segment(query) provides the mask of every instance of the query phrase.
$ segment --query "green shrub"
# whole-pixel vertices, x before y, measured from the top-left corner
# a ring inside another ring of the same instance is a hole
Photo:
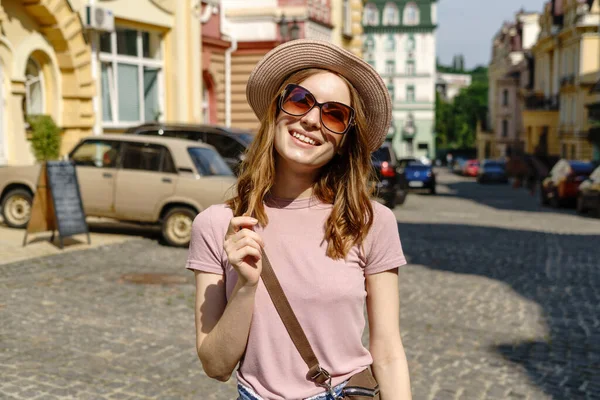
[[[58,159],[60,154],[61,138],[61,131],[60,129],[49,115],[30,115],[27,118],[32,134],[31,143],[35,158],[40,162]]]

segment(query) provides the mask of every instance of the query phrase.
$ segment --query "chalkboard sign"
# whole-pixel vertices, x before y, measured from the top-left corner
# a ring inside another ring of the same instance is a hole
[[[64,237],[87,233],[88,244],[91,243],[88,226],[86,221],[75,166],[71,161],[50,161],[42,164],[35,194],[31,208],[31,216],[28,224],[23,242],[24,247],[27,243],[27,238],[29,233],[52,231],[51,241],[54,241],[54,232],[58,230],[61,250],[64,246]]]
[[[75,167],[73,163],[69,161],[51,161],[47,163],[47,171],[48,185],[50,189],[59,234],[61,238],[84,233],[89,234],[89,230],[86,221]]]

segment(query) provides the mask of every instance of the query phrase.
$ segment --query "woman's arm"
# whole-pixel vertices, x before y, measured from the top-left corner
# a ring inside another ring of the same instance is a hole
[[[366,274],[367,305],[370,333],[370,351],[373,358],[373,373],[379,384],[381,400],[412,400],[408,366],[400,334],[399,321],[399,298],[398,269],[367,275]]]
[[[222,381],[227,381],[244,353],[246,346],[253,313],[256,285],[245,285],[239,279],[228,304],[226,298],[225,283],[222,275],[195,271],[196,283],[196,304],[195,308],[196,328],[196,341],[197,351],[205,372],[210,377]]]

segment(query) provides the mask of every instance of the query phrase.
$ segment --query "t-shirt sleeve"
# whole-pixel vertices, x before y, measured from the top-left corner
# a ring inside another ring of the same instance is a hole
[[[223,224],[228,224],[226,215],[221,215],[225,209],[221,210],[218,206],[211,206],[196,216],[193,223],[186,268],[190,270],[197,270],[211,273],[220,274],[224,274],[224,252],[223,247],[224,235]]]
[[[385,271],[399,267],[407,263],[402,249],[397,222],[394,214],[390,209],[378,203],[374,203],[374,220],[371,229],[366,238],[365,275],[373,274]]]

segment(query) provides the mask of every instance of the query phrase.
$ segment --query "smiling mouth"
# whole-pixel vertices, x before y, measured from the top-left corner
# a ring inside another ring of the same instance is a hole
[[[291,136],[304,143],[315,146],[319,146],[322,144],[302,134],[292,130],[289,132]]]

